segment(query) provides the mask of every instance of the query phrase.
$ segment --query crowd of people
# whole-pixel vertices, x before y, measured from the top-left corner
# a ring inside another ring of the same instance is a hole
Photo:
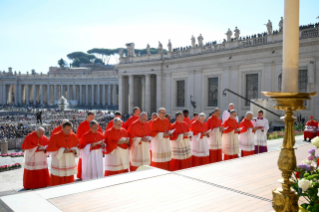
[[[45,128],[39,127],[25,138],[22,147],[25,151],[25,162],[23,184],[26,189],[31,189],[57,185],[74,182],[76,174],[79,179],[85,180],[99,178],[137,170],[140,166],[147,165],[170,171],[178,170],[236,158],[240,155],[244,157],[249,155],[267,152],[267,132],[269,128],[268,121],[263,116],[263,111],[259,111],[255,118],[250,110],[239,124],[236,110],[231,102],[228,109],[221,114],[221,110],[216,108],[208,118],[204,113],[195,114],[190,121],[188,109],[175,114],[175,122],[171,123],[171,117],[167,116],[165,108],[159,108],[157,113],[152,113],[150,121],[147,112],[141,112],[140,108],[134,107],[132,116],[123,122],[121,112],[115,112],[113,119],[108,122],[104,134],[101,126],[97,121],[94,113],[88,112],[85,120],[80,123],[76,129],[70,120],[65,119],[54,123],[58,126],[53,130],[49,140],[44,134]],[[50,154],[51,162],[50,175],[47,162],[46,154]]]
[[[29,125],[23,125],[22,123],[14,125],[5,123],[7,124],[0,125],[0,139],[7,139],[22,138],[28,135],[31,131],[31,129],[27,126]]]

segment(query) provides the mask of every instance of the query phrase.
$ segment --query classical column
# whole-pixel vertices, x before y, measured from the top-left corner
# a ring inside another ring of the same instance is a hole
[[[223,69],[221,79],[221,93],[224,89],[228,88],[227,89],[229,88],[230,80],[230,74],[229,67],[223,67]],[[219,106],[221,108],[228,108],[228,104],[230,103],[230,96],[232,95],[227,95],[226,97],[222,97],[220,102],[221,102]],[[222,121],[224,121],[223,119]]]
[[[146,112],[149,114],[151,113],[151,97],[150,93],[151,95],[150,89],[151,91],[150,82],[150,75],[148,74],[146,75],[145,76],[145,105],[144,107]]]
[[[33,84],[33,94],[34,92],[33,97],[33,103],[35,106],[36,102],[36,96],[37,98],[36,94],[37,94],[36,90],[36,86],[37,85]]]
[[[101,85],[97,84],[97,105],[101,104],[100,103],[100,86]]]
[[[102,105],[105,105],[105,89],[106,87],[104,83],[102,86]]]
[[[57,99],[57,86],[55,83],[54,88],[54,97],[53,104],[55,104],[55,102]]]
[[[298,93],[298,82],[299,60],[299,0],[285,0],[284,15],[284,19],[283,42],[283,60],[282,83],[282,92]]]
[[[26,105],[30,104],[29,103],[29,96],[30,98],[29,93],[29,86],[30,85],[26,84]]]
[[[131,114],[134,106],[134,99],[133,95],[134,91],[133,93],[134,85],[134,77],[135,76],[131,75],[129,77],[129,102],[128,107],[129,105],[128,109],[128,113]]]
[[[201,71],[199,70],[195,72],[194,79],[195,79],[194,82],[196,82],[194,89],[195,88],[194,94],[196,94],[193,97],[194,101],[196,101],[196,107],[195,111],[200,112],[203,110],[202,107],[201,102],[202,86],[201,86],[202,84]]]
[[[108,84],[107,93],[107,104],[110,105],[111,105],[111,86],[112,85]]]
[[[161,73],[160,73],[156,75],[156,102],[157,110],[161,107],[162,107],[161,99],[162,91],[162,78]]]
[[[123,76],[119,76],[119,104],[118,102],[119,106],[119,111],[123,112],[123,95],[122,91],[123,93],[123,88],[122,83],[123,85]]]
[[[73,100],[77,100],[77,92],[76,85],[74,82],[73,89]]]
[[[165,104],[166,102],[165,107],[168,114],[171,114],[171,101],[172,103],[171,98],[171,75],[172,74],[168,73],[166,75],[166,84],[165,97],[166,95]],[[185,100],[185,107],[187,103],[186,102]],[[185,89],[186,91],[186,88]]]
[[[47,105],[50,105],[50,93],[51,95],[50,90],[50,84],[48,84],[47,87]]]
[[[261,88],[261,91],[273,91],[272,86],[272,75],[273,63],[271,60],[270,62],[264,63],[264,67],[263,74],[261,78],[263,80]]]
[[[86,98],[86,105],[90,104],[88,102],[89,98],[88,100],[88,84],[86,84],[86,94],[85,92],[86,96],[85,94]]]
[[[111,86],[113,87],[112,94],[112,104],[115,105],[116,105],[116,85]]]
[[[60,90],[61,96],[57,97],[60,99],[60,97],[64,95],[63,92],[63,85],[62,83],[60,88],[61,92]]]
[[[44,98],[43,90],[43,86],[41,83],[40,88],[40,103],[42,106],[43,102],[43,96]]]
[[[15,98],[14,104],[17,105],[18,105],[18,97],[19,99],[18,94],[18,86],[17,81],[15,85],[15,89],[14,100]]]
[[[92,98],[92,105],[94,105],[94,98],[95,100],[94,95],[94,84],[91,85],[92,91],[92,96],[91,94]]]
[[[70,100],[71,95],[70,94],[70,85],[68,83],[67,88],[67,100]]]
[[[78,85],[80,86],[80,94],[79,92],[80,96],[80,104],[82,105],[83,104],[82,97],[82,85]]]
[[[3,87],[3,104],[7,104],[7,90],[6,92],[7,88],[6,90],[6,85],[4,82]]]

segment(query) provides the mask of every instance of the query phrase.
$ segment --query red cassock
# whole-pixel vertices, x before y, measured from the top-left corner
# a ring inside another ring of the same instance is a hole
[[[134,122],[139,119],[139,117],[134,115],[130,117],[122,126],[122,128],[126,129],[127,131],[129,129],[130,125]]]
[[[25,150],[25,163],[23,179],[23,187],[26,189],[33,189],[46,187],[50,185],[50,178],[47,161],[45,153],[37,148],[38,144],[42,146],[47,146],[50,140],[44,135],[39,138],[37,137],[36,130],[27,135],[23,143],[21,148]]]
[[[221,141],[217,141],[210,137],[209,139],[209,143],[210,149],[209,148],[210,158],[210,163],[212,163],[222,161],[222,152],[221,145]],[[212,130],[212,133],[209,134],[212,135],[214,129],[219,128],[222,126],[222,123],[220,119],[214,115],[212,115],[212,116],[208,118],[206,122],[206,126],[208,130]],[[217,138],[221,140],[221,135],[220,138]],[[220,133],[219,134],[220,136]]]
[[[78,128],[77,130],[77,134],[76,134],[78,139],[80,140],[85,133],[89,131],[90,131],[90,123],[86,120],[84,120],[84,121],[80,123]],[[82,158],[80,157],[78,161],[78,169],[77,178],[82,179]],[[100,125],[97,126],[99,127],[98,130],[99,132],[103,133],[102,129],[101,129]]]
[[[76,135],[72,132],[68,135],[64,134],[63,131],[61,131],[51,136],[49,142],[47,149],[48,152],[54,152],[59,151],[61,147],[62,148],[69,149],[78,147],[79,143],[79,141]],[[51,173],[50,187],[51,186],[52,186],[69,183],[74,182],[74,175],[64,176],[58,176]],[[55,164],[53,164],[53,158],[52,157],[52,161],[51,166],[57,173],[66,171],[66,169],[70,170],[71,169],[75,169],[76,171],[76,161],[71,161],[71,163],[75,165],[73,166],[65,166],[63,165],[59,166]],[[74,154],[72,153],[62,153],[65,154]]]
[[[55,127],[52,132],[51,135],[51,136],[56,133],[61,131],[62,130],[62,126],[60,124],[59,126]],[[73,133],[73,130],[72,131]]]
[[[310,120],[305,124],[304,137],[305,141],[307,138],[312,139],[317,136],[317,132],[318,122],[317,122],[314,120]]]
[[[151,141],[149,146],[150,150],[150,158],[152,158],[152,152],[151,145]],[[147,122],[151,128],[151,126],[154,120],[150,119],[152,120],[150,120]]]
[[[176,140],[180,134],[188,133],[189,132],[189,128],[187,123],[183,121],[182,123],[178,122],[176,122],[170,127],[175,130],[170,138],[172,146],[172,154],[171,167],[171,171],[175,171],[183,169],[190,168],[192,162],[192,158],[190,150],[189,137],[187,136],[183,136],[183,143],[179,142],[176,141]],[[185,158],[183,156],[187,156],[187,158],[183,159],[175,159],[178,158],[182,157]],[[189,139],[185,143],[184,139]],[[176,142],[177,143],[172,143],[172,142]]]
[[[85,147],[86,145],[103,140],[104,140],[104,134],[99,131],[96,132],[98,133],[93,133],[90,129],[89,131],[85,133],[82,137],[80,141],[79,148],[80,149],[86,148]],[[96,147],[91,148],[91,150],[95,149],[99,149],[102,147],[99,145],[94,146]]]
[[[145,164],[146,161],[149,161],[150,156],[146,159],[141,155],[137,155],[133,154],[136,153],[135,148],[143,148],[142,147],[142,142],[145,142],[143,141],[139,142],[138,146],[136,147],[134,146],[133,142],[133,138],[139,137],[141,138],[152,135],[151,134],[151,132],[150,127],[148,123],[143,123],[139,120],[137,120],[131,124],[127,132],[130,138],[130,148],[131,153],[130,156],[131,160],[130,165],[130,171],[136,171],[139,166],[134,166],[133,167],[132,162],[134,159],[134,163],[142,165],[148,165],[150,164]],[[149,146],[148,144],[148,148],[149,150]]]
[[[238,133],[235,130],[239,128],[239,124],[237,123],[236,119],[231,119],[230,117],[223,123],[223,127],[226,128],[227,128],[223,133],[223,137],[224,137],[226,133],[230,133],[230,132],[234,131],[235,135],[236,137]],[[225,150],[223,150],[224,153],[224,160],[226,160],[238,158],[238,154],[225,154]],[[238,151],[234,149],[236,148],[239,148],[238,143],[238,138],[237,140],[237,146],[235,147],[231,147],[233,148],[232,151]],[[222,137],[223,147],[223,149],[226,145]]]
[[[184,116],[183,121],[187,123],[188,127],[190,127],[192,123],[192,122],[189,117],[185,117]]]
[[[112,164],[108,158],[113,151],[118,147],[124,149],[124,150],[128,150],[128,144],[118,144],[118,141],[123,137],[129,137],[125,129],[123,128],[122,128],[119,130],[118,130],[113,127],[112,128],[106,131],[104,135],[106,145],[105,166],[105,172],[104,176],[109,176],[123,173],[128,172],[128,169],[122,169],[114,171],[110,170],[108,170],[108,167],[115,167],[119,165],[117,164]],[[120,163],[122,168],[123,162],[125,163],[127,162],[126,161],[116,161]],[[128,164],[129,164],[129,161],[127,161]]]
[[[195,122],[197,119],[198,118],[193,118],[191,121],[191,123]]]
[[[170,145],[169,136],[163,137],[165,140],[169,140],[165,143],[163,144],[156,144],[156,146],[162,146],[161,150],[159,149],[155,149],[155,142],[153,145],[154,139],[155,141],[154,137],[156,137],[158,133],[168,133],[168,132],[171,128],[171,124],[169,120],[165,118],[163,119],[158,118],[154,120],[153,120],[150,127],[151,129],[151,136],[153,137],[152,142],[152,151],[151,166],[157,167],[165,170],[170,171],[171,152]],[[155,157],[160,160],[165,160],[162,162],[156,162],[154,161]],[[164,158],[162,158],[162,155],[164,155]]]
[[[248,134],[242,137],[245,139],[242,142],[240,139],[239,143],[241,150],[241,157],[249,156],[250,155],[254,155],[255,150],[254,143],[254,136],[253,134],[249,135]],[[249,129],[254,127],[251,121],[245,118],[244,118],[240,124],[239,127],[242,128],[240,132],[240,136],[247,132]],[[253,131],[252,133],[254,133]]]
[[[193,133],[193,137],[191,142],[192,154],[192,165],[193,167],[202,165],[209,164],[209,149],[208,145],[207,136],[205,137],[207,138],[202,141],[199,142],[203,142],[203,143],[199,145],[195,145],[195,142],[197,142],[195,139],[198,134],[201,133],[200,139],[202,139],[204,138],[203,133],[207,132],[208,131],[207,127],[205,123],[199,123],[201,122],[197,120],[191,124],[190,131],[194,132]],[[197,153],[203,154],[207,156],[196,156]]]
[[[106,131],[112,128],[114,124],[113,121],[115,120],[113,119],[110,121],[109,121],[106,127],[106,130],[104,131]]]

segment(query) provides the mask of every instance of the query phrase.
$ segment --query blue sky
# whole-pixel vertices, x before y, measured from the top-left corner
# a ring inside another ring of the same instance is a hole
[[[47,1],[43,0],[13,1],[0,0],[0,71],[7,71],[10,66],[15,70],[25,73],[33,68],[38,72],[47,73],[50,66],[57,66],[57,61],[61,58],[67,60],[66,54],[76,51],[86,51],[93,48],[112,48],[125,47],[125,43],[134,42],[136,48],[145,48],[148,42],[153,47],[157,47],[160,40],[165,49],[170,38],[174,48],[191,44],[190,38],[193,34],[196,38],[201,32],[205,42],[224,39],[228,27],[233,31],[236,25],[241,31],[241,36],[254,34],[266,31],[265,25],[269,18],[273,23],[273,28],[278,30],[278,23],[284,11],[284,0],[276,0],[261,1],[253,0],[206,0],[189,1],[169,0],[154,1],[134,0],[118,0],[114,1],[106,0],[70,0],[66,1],[58,0]],[[319,22],[318,0],[300,0],[300,24]]]

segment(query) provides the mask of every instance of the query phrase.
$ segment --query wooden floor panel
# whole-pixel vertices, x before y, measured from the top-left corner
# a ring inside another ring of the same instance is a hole
[[[134,181],[70,195],[49,199],[48,201],[63,211],[68,212],[82,212],[86,211],[90,212],[109,211],[140,211],[212,211],[235,212],[233,211],[255,212],[272,211],[272,206],[270,201],[272,198],[271,190],[281,185],[276,181],[281,178],[280,173],[277,167],[277,161],[279,153],[278,151],[243,158],[184,170],[159,176]],[[296,152],[298,163],[308,156],[308,150],[313,147],[310,145],[299,146]]]

